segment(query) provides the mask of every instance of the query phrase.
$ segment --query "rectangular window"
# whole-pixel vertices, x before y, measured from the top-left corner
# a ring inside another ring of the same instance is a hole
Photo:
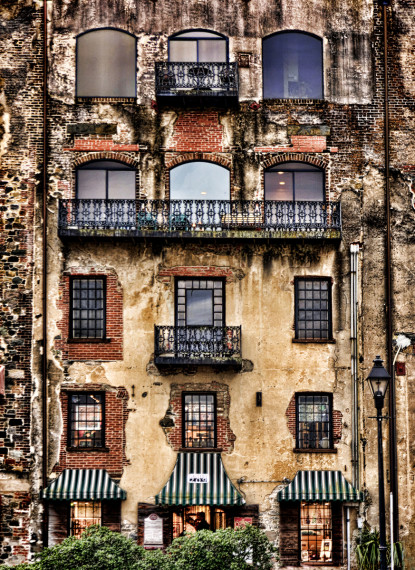
[[[331,449],[333,444],[332,439],[332,404],[330,395],[304,394],[296,394],[296,401],[297,433],[297,449]]]
[[[295,325],[296,339],[313,340],[332,340],[332,335],[331,284],[331,280],[327,278],[295,278]]]
[[[188,448],[216,448],[216,401],[215,394],[189,393],[183,393],[183,447]]]
[[[202,279],[180,279],[177,281],[176,294],[176,326],[224,326],[224,280]]]
[[[300,522],[301,536],[301,562],[320,562],[329,563],[333,562],[333,545],[332,547],[333,534],[332,513],[331,504],[327,502],[323,503],[303,502],[301,504]]]
[[[219,507],[196,505],[198,506],[190,506],[179,509],[173,513],[173,539],[183,535],[183,533],[194,533],[199,530],[217,530],[226,528],[226,513],[224,509]]]
[[[102,517],[101,501],[72,501],[70,507],[70,535],[79,537],[86,528],[92,525],[101,525]]]
[[[105,277],[98,278],[82,277],[82,278],[71,278],[71,291],[70,295],[71,299],[70,316],[70,337],[74,339],[105,339]]]
[[[70,447],[81,448],[97,448],[104,446],[104,410],[105,394],[101,393],[85,393],[81,394],[69,394],[69,434],[68,441]]]

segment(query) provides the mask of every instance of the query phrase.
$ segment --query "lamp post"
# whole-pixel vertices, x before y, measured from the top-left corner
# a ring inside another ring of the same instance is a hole
[[[382,411],[384,404],[385,395],[389,384],[390,376],[383,366],[383,362],[380,356],[376,356],[373,367],[367,379],[369,383],[374,399],[377,412],[378,438],[378,467],[379,489],[379,539],[380,561],[380,570],[387,570],[386,545],[386,518],[385,507],[384,484],[383,452],[382,437]]]

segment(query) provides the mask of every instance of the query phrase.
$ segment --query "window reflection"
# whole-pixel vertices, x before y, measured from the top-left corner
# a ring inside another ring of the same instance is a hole
[[[184,32],[176,35],[169,40],[169,62],[227,62],[227,43],[226,39],[213,32],[209,32],[200,30],[193,30],[195,31]]]
[[[263,40],[263,72],[264,98],[296,98],[322,99],[323,93],[322,40],[309,34],[298,32],[281,32]]]
[[[101,512],[101,501],[71,501],[70,524],[70,532],[71,536],[79,537],[86,528],[93,525],[101,525],[101,521],[102,517]]]
[[[301,558],[302,562],[332,562],[332,512],[330,503],[322,503],[302,502],[301,507],[300,525],[301,527]]]
[[[230,173],[228,169],[213,163],[198,161],[195,161],[182,164],[170,170],[170,200],[229,200],[230,194]]]
[[[322,170],[309,164],[298,162],[290,162],[277,165],[269,169],[265,172],[265,200],[288,201],[324,201],[324,174]]]

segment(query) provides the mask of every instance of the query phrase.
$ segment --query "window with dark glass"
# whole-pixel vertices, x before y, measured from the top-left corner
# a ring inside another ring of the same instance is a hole
[[[104,407],[105,395],[102,393],[84,393],[80,394],[69,394],[69,446],[76,448],[92,448],[103,447],[104,443]]]
[[[105,161],[93,161],[85,164],[77,169],[77,195],[78,199],[100,199],[105,200],[122,199],[135,200],[136,178],[136,170],[123,163],[115,161],[103,160]]]
[[[229,170],[219,165],[213,163],[202,161],[192,161],[176,166],[170,170],[170,200],[229,200],[230,194],[230,174]]]
[[[296,339],[311,340],[332,340],[331,289],[331,280],[324,278],[295,278],[295,323]]]
[[[301,543],[301,562],[312,562],[329,563],[333,562],[333,535],[332,512],[331,503],[327,502],[318,503],[316,502],[301,502],[300,521]]]
[[[307,163],[297,162],[287,162],[275,166],[265,171],[265,200],[288,201],[324,201],[324,172],[320,169]]]
[[[190,448],[212,448],[216,447],[216,405],[215,394],[197,393],[183,393],[183,447]]]
[[[290,31],[275,34],[263,40],[263,89],[265,98],[323,99],[323,72],[322,39],[306,33]]]
[[[330,395],[318,394],[296,394],[297,441],[297,449],[327,449],[332,448],[333,444],[332,429],[332,404]]]
[[[227,62],[228,57],[227,40],[219,34],[213,32],[201,30],[192,30],[176,34],[169,39],[169,62]]]
[[[83,277],[81,278],[71,278],[70,336],[73,339],[105,339],[105,278],[95,278]]]
[[[81,34],[77,39],[77,97],[111,97],[120,98],[136,96],[136,39],[131,35],[123,31],[112,29],[98,29]]]
[[[224,280],[202,279],[178,279],[176,290],[176,326],[216,326],[220,327],[224,325]]]
[[[102,508],[101,501],[73,501],[70,505],[70,535],[73,536],[79,537],[86,528],[93,525],[97,525],[100,526],[102,521]]]

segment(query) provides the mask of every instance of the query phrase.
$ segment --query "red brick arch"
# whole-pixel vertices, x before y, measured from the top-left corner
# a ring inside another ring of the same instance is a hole
[[[261,177],[261,182],[262,196],[265,196],[265,185],[264,174],[267,169],[278,164],[289,162],[300,162],[312,165],[322,169],[324,173],[325,189],[326,200],[330,200],[330,188],[328,175],[329,173],[328,168],[329,164],[329,160],[324,157],[302,153],[285,153],[281,154],[266,157],[262,162]]]
[[[200,161],[213,163],[226,168],[230,171],[230,195],[231,199],[234,199],[235,193],[232,164],[232,161],[230,157],[218,154],[198,152],[193,152],[172,156],[166,156],[165,161],[165,165],[166,169],[165,173],[165,177],[166,199],[169,199],[170,193],[170,170],[179,165],[188,162]]]
[[[91,152],[83,155],[76,158],[73,164],[75,168],[76,167],[89,162],[97,160],[114,160],[122,162],[137,169],[139,168],[139,161],[135,158],[120,152],[102,151],[100,152]]]

